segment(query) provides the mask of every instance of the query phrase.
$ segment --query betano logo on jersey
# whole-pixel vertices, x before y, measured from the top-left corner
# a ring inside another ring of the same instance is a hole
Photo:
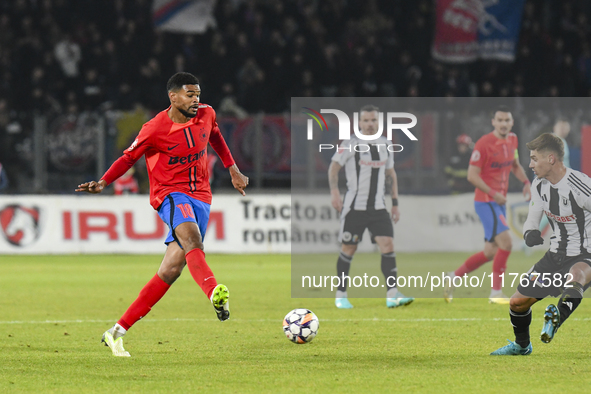
[[[328,130],[328,125],[321,113],[327,113],[336,115],[339,127],[339,140],[349,140],[351,137],[351,122],[349,116],[343,111],[336,109],[320,109],[320,113],[309,107],[301,107],[311,112],[301,112],[313,118],[307,120],[307,140],[313,140],[313,119],[317,123],[321,131]],[[411,113],[401,112],[386,112],[386,126],[387,140],[392,141],[392,130],[400,130],[412,141],[418,140],[414,134],[409,130],[417,124],[417,117]],[[364,141],[371,141],[379,139],[382,135],[384,130],[384,112],[378,112],[378,129],[375,134],[371,135],[362,134],[359,128],[359,112],[353,112],[353,131],[356,137]],[[357,152],[365,152],[369,151],[369,144],[358,144],[351,148]],[[391,152],[401,152],[404,148],[399,144],[386,145],[386,149]],[[338,149],[338,146],[331,144],[319,144],[319,151],[333,149]],[[394,119],[410,119],[410,123],[394,123]]]
[[[194,154],[190,154],[184,157],[172,156],[169,157],[169,161],[168,163],[169,165],[176,164],[178,163],[182,165],[196,161],[200,159],[205,155],[206,149],[203,149],[203,150],[199,152]]]
[[[501,169],[503,168],[512,166],[514,162],[513,158],[512,160],[507,161],[503,162],[498,162],[496,161],[491,163],[491,168],[497,168]]]

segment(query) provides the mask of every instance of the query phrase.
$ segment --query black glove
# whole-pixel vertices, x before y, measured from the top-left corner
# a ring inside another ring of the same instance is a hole
[[[524,237],[525,242],[528,247],[532,247],[537,245],[541,245],[544,243],[544,239],[542,238],[541,233],[539,230],[529,230],[525,232]]]

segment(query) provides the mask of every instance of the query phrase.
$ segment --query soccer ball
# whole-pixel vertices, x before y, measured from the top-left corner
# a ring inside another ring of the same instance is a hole
[[[285,334],[290,341],[299,344],[309,343],[317,334],[319,326],[319,320],[313,312],[307,309],[299,308],[291,311],[286,315],[283,321],[283,329]]]

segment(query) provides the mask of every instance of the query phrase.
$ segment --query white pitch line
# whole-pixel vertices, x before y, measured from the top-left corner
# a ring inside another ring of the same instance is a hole
[[[322,322],[443,322],[480,321],[484,320],[479,318],[451,318],[433,319],[427,318],[405,319],[391,319],[370,318],[366,319],[318,319]],[[99,320],[93,319],[85,320],[77,319],[75,320],[54,320],[32,321],[0,321],[0,325],[17,324],[54,324],[95,323],[110,323],[115,320]],[[146,322],[195,322],[202,321],[206,322],[211,321],[217,321],[217,319],[202,319],[176,318],[174,319],[146,319],[141,321]],[[281,319],[232,319],[232,321],[241,322],[274,322],[281,321]],[[494,320],[502,320],[496,318]]]
[[[452,322],[487,321],[509,321],[509,317],[505,318],[491,318],[487,319],[479,318],[423,318],[405,319],[389,318],[347,319],[318,319],[322,322],[407,322],[411,323],[420,322]],[[75,320],[56,320],[20,321],[0,321],[0,325],[35,324],[76,324],[99,323],[112,323],[116,320],[107,320],[91,319],[87,320],[77,319]],[[177,318],[173,319],[149,319],[141,320],[145,322],[202,322],[217,321],[217,319],[202,319]],[[281,322],[281,319],[233,319],[230,321],[239,322]],[[569,321],[589,321],[591,318],[570,318]]]

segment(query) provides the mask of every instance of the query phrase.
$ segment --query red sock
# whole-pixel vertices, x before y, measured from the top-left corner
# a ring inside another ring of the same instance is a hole
[[[509,249],[509,251],[498,248],[493,261],[493,284],[492,289],[496,291],[501,289],[501,283],[502,281],[500,275],[504,273],[506,269],[507,261],[511,252]]]
[[[484,252],[480,252],[475,254],[469,257],[462,266],[459,267],[455,272],[455,276],[462,276],[477,269],[478,268],[489,260],[484,254]]]
[[[218,284],[211,270],[205,260],[205,254],[202,249],[197,248],[190,251],[185,255],[188,268],[195,281],[201,288],[209,299],[214,289]]]
[[[148,314],[151,309],[164,295],[171,286],[166,283],[156,274],[143,288],[140,292],[138,297],[130,306],[118,322],[121,326],[127,330],[134,324],[143,317]]]

